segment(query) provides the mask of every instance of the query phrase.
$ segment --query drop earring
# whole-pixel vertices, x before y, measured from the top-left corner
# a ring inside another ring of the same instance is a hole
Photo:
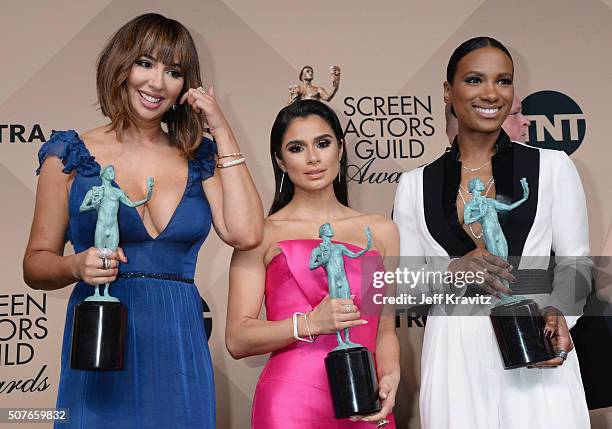
[[[285,172],[282,173],[281,181],[279,189],[279,195],[282,191],[284,181],[285,173]]]

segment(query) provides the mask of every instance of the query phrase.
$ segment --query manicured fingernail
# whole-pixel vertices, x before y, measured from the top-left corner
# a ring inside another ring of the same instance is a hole
[[[368,324],[368,321],[367,320],[363,320],[362,323],[363,325]]]

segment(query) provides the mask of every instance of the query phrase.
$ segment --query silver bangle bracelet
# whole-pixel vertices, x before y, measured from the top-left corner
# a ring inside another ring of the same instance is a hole
[[[293,335],[294,339],[305,342],[310,343],[314,342],[314,338],[309,334],[309,338],[303,338],[299,336],[298,331],[298,316],[302,316],[305,314],[300,312],[295,312],[292,317],[293,327]]]

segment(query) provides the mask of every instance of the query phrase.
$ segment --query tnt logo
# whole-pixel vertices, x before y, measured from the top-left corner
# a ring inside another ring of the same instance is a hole
[[[586,119],[581,109],[575,101],[566,95],[556,91],[540,91],[530,95],[523,100],[522,105],[523,114],[530,122],[527,143],[532,146],[549,149],[562,150],[569,155],[577,149],[583,141],[586,131]]]

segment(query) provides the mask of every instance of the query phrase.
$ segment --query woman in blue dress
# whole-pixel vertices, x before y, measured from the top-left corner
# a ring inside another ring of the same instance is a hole
[[[193,281],[197,254],[212,225],[223,241],[240,250],[256,246],[262,238],[263,212],[261,202],[233,134],[216,101],[212,86],[207,92],[201,86],[199,62],[194,42],[184,25],[156,14],[144,14],[127,23],[110,39],[99,58],[97,68],[97,88],[101,111],[111,122],[79,136],[75,131],[56,131],[39,151],[40,166],[34,219],[24,260],[24,281],[34,289],[55,290],[77,282],[69,299],[62,349],[62,364],[56,407],[70,409],[70,428],[158,428],[181,427],[214,428],[215,414],[213,372],[205,333],[200,295]],[[112,282],[110,292],[129,308],[125,368],[121,371],[98,372],[69,369],[73,307],[94,292],[92,286]],[[88,189],[100,185],[100,166],[113,165],[117,174],[112,185],[124,191],[132,201],[143,199],[147,192],[147,176],[156,179],[152,199],[138,208],[123,206],[119,209],[120,247],[111,256],[111,267],[104,270],[102,258],[93,246],[96,212],[79,213],[79,207]],[[63,256],[65,240],[71,240],[76,254]],[[205,125],[214,139],[202,138]]]

